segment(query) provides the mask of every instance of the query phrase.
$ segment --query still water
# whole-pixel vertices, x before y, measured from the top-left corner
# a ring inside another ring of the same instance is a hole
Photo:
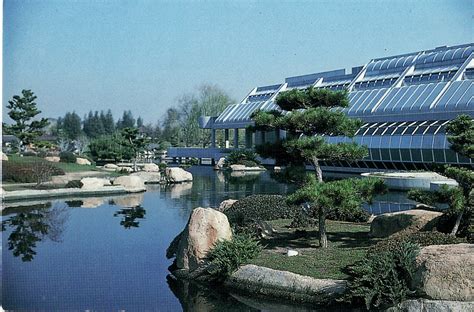
[[[81,198],[43,202],[24,203],[20,206],[6,207],[2,219],[2,291],[1,306],[6,310],[26,310],[61,311],[66,310],[189,311],[234,311],[289,310],[288,306],[273,303],[262,307],[258,301],[231,295],[216,289],[210,289],[168,280],[168,267],[172,262],[164,257],[170,241],[184,228],[193,207],[217,207],[222,200],[230,198],[238,199],[251,194],[286,194],[292,191],[292,187],[273,181],[267,172],[253,178],[227,178],[208,167],[190,168],[194,176],[194,182],[172,186],[148,186],[147,192],[140,194],[102,198]],[[412,206],[402,193],[389,193],[365,208],[374,213],[406,209]],[[301,311],[306,309],[295,307],[290,310]]]

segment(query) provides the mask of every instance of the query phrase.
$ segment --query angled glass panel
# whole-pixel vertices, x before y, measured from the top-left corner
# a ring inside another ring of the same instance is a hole
[[[424,149],[420,150],[422,151],[423,162],[434,162],[433,153],[432,149]]]
[[[409,110],[419,99],[422,95],[425,90],[428,86],[429,85],[415,85],[416,89],[415,89],[410,97],[400,106],[397,107],[399,107],[398,109],[402,111],[407,110]],[[392,109],[396,109],[395,107]]]

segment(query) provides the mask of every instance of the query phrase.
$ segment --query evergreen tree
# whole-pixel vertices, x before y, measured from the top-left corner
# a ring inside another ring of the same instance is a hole
[[[78,138],[81,134],[82,133],[81,126],[81,118],[75,112],[71,113],[69,112],[65,114],[64,119],[62,119],[61,124],[62,135],[64,135],[67,139],[74,140]]]
[[[128,127],[121,130],[121,134],[124,139],[124,146],[130,148],[133,152],[134,157],[133,158],[133,167],[134,171],[138,171],[137,170],[136,160],[140,153],[144,151],[146,146],[149,142],[147,137],[144,135],[139,133],[139,129],[135,128],[130,128]]]
[[[283,110],[287,111],[287,115],[277,111],[266,112],[257,110],[252,116],[255,122],[254,130],[265,131],[275,131],[281,129],[286,131],[287,138],[274,144],[266,144],[256,149],[263,158],[282,158],[277,160],[302,166],[306,163],[310,163],[315,172],[315,179],[310,180],[309,184],[301,189],[292,201],[297,202],[307,201],[311,203],[312,209],[317,211],[319,222],[320,246],[327,248],[327,241],[325,221],[328,211],[338,203],[323,201],[317,199],[331,198],[336,194],[342,194],[341,187],[348,187],[353,184],[338,184],[331,181],[324,185],[320,162],[341,160],[350,161],[364,158],[367,154],[367,148],[358,145],[354,142],[331,144],[326,140],[327,136],[341,136],[352,137],[362,124],[361,120],[351,119],[340,110],[349,106],[347,91],[334,91],[326,89],[316,89],[311,87],[304,90],[295,89],[279,94],[275,103]],[[350,197],[355,199],[360,191],[357,187],[346,190],[355,195]],[[370,189],[374,189],[379,182],[370,182]],[[275,154],[275,146],[281,150]],[[321,184],[315,188],[315,183]]]
[[[105,115],[103,122],[103,124],[104,130],[106,134],[110,134],[114,132],[115,130],[115,124],[113,116],[111,110],[109,109]]]
[[[135,127],[135,120],[131,111],[129,109],[128,111],[124,111],[121,119],[118,120],[116,128],[120,130],[126,128],[131,128]]]
[[[137,122],[137,128],[139,128],[143,127],[144,124],[143,121],[142,117],[138,117]]]
[[[31,90],[22,90],[22,96],[15,95],[8,103],[6,107],[9,109],[8,115],[16,124],[8,125],[3,122],[3,129],[5,133],[14,135],[25,145],[33,143],[37,137],[43,134],[43,129],[50,123],[46,118],[42,118],[39,120],[31,120],[42,112],[37,107],[35,100],[37,98]]]

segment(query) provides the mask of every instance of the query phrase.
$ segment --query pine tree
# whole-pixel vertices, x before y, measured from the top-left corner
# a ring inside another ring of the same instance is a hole
[[[81,126],[81,118],[75,112],[71,113],[69,112],[65,114],[64,119],[62,119],[61,126],[62,133],[67,139],[74,140],[78,138],[82,133]]]
[[[106,134],[110,134],[114,132],[115,130],[115,124],[113,116],[111,110],[109,109],[105,115],[105,117],[103,121],[103,124],[104,130]]]
[[[6,108],[9,109],[8,115],[16,124],[8,125],[3,122],[3,129],[5,133],[14,135],[25,145],[27,145],[34,142],[37,137],[43,134],[43,129],[49,125],[49,121],[45,118],[41,118],[40,120],[31,120],[42,112],[37,107],[35,100],[37,98],[31,90],[22,90],[22,96],[15,95],[12,99],[8,101]]]
[[[143,121],[142,117],[138,117],[137,122],[137,128],[139,128],[143,127],[144,124]]]
[[[296,202],[307,201],[312,203],[313,209],[317,210],[319,221],[320,243],[321,247],[327,247],[327,241],[325,221],[327,213],[334,205],[328,201],[321,202],[322,197],[330,199],[335,194],[341,193],[340,184],[323,185],[323,176],[321,168],[321,161],[334,161],[341,160],[350,161],[364,158],[367,154],[367,148],[358,145],[354,142],[331,144],[326,140],[326,136],[341,136],[352,137],[361,125],[361,120],[351,119],[340,110],[349,106],[347,91],[333,91],[326,89],[316,89],[311,87],[304,90],[295,89],[279,94],[275,102],[286,114],[279,111],[257,111],[252,116],[255,122],[254,130],[267,131],[286,130],[287,138],[272,144],[268,143],[258,148],[257,152],[264,158],[275,158],[279,161],[304,166],[307,162],[313,167],[315,174],[315,179],[302,189],[292,201]],[[353,194],[359,193],[359,188],[355,187],[350,190]],[[370,181],[372,190],[379,181]],[[315,183],[319,184],[316,188]]]

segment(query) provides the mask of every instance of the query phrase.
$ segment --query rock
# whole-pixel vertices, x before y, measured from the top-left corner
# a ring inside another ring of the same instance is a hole
[[[468,302],[452,301],[440,300],[418,299],[416,300],[406,300],[402,302],[395,307],[392,307],[386,310],[386,312],[457,312],[474,311],[474,302]]]
[[[67,175],[64,175],[60,176],[52,176],[51,179],[51,183],[55,185],[64,185],[68,183],[68,182],[72,180],[73,179],[69,176]]]
[[[109,171],[116,171],[118,167],[117,165],[109,163],[110,164],[105,164],[103,167],[104,170]]]
[[[236,164],[232,165],[230,167],[232,171],[265,171],[265,169],[260,167],[247,167],[243,165],[239,165]]]
[[[289,257],[293,256],[297,256],[299,254],[298,251],[294,250],[288,250],[287,252],[287,256]]]
[[[88,159],[82,158],[76,158],[76,163],[80,165],[90,165],[92,164]]]
[[[232,199],[229,199],[222,201],[219,206],[216,210],[222,212],[224,212],[230,208],[231,208],[234,203],[238,201],[233,199]]]
[[[52,162],[60,162],[60,157],[56,156],[48,156],[44,158],[46,160]]]
[[[267,238],[273,236],[273,235],[275,231],[271,225],[268,222],[259,220],[255,225],[258,235],[262,238]]]
[[[211,208],[202,208],[200,207],[193,210],[187,225],[181,235],[177,249],[176,256],[176,265],[178,269],[182,269],[192,271],[196,269],[203,263],[208,251],[220,240],[232,240],[232,231],[226,215]]]
[[[122,167],[118,167],[116,170],[116,172],[123,173],[132,173],[134,171],[133,168],[129,167],[125,167],[126,166]]]
[[[429,299],[463,301],[474,301],[474,244],[454,244],[452,245],[433,245],[422,248],[417,258],[418,269],[414,276],[414,285],[421,293],[426,295]]]
[[[82,189],[94,189],[101,188],[105,186],[110,186],[111,184],[110,180],[102,178],[88,177],[84,178],[82,178],[81,181],[83,185],[81,188]]]
[[[138,171],[140,172],[135,172],[130,175],[133,176],[137,176],[141,178],[144,182],[145,184],[150,183],[150,184],[155,183],[160,183],[161,179],[161,175],[160,172],[156,172]]]
[[[303,298],[307,301],[323,303],[328,303],[333,301],[344,293],[346,289],[346,282],[342,280],[318,279],[285,271],[280,271],[254,265],[246,265],[241,267],[226,280],[225,284],[230,287],[235,288],[246,293],[257,295],[269,295],[277,298],[294,300]]]
[[[402,230],[418,231],[430,225],[434,228],[435,219],[443,214],[439,212],[417,209],[410,210],[383,214],[376,217],[371,223],[370,233],[369,235],[373,237],[387,237]]]
[[[4,153],[1,151],[0,150],[1,156],[1,160],[4,161],[8,161],[8,156]]]
[[[193,180],[193,177],[191,173],[181,168],[176,167],[172,167],[170,168],[166,168],[166,178],[169,183],[174,183],[189,182]]]
[[[136,176],[130,176],[123,176],[117,177],[114,181],[114,185],[120,185],[124,187],[127,191],[132,192],[141,192],[146,190],[146,188],[144,182],[140,177]]]
[[[143,166],[143,171],[148,172],[159,172],[160,170],[159,166],[153,163],[148,163]]]
[[[216,169],[218,170],[222,170],[224,167],[225,162],[225,158],[223,157],[219,158],[219,159],[216,165]]]

